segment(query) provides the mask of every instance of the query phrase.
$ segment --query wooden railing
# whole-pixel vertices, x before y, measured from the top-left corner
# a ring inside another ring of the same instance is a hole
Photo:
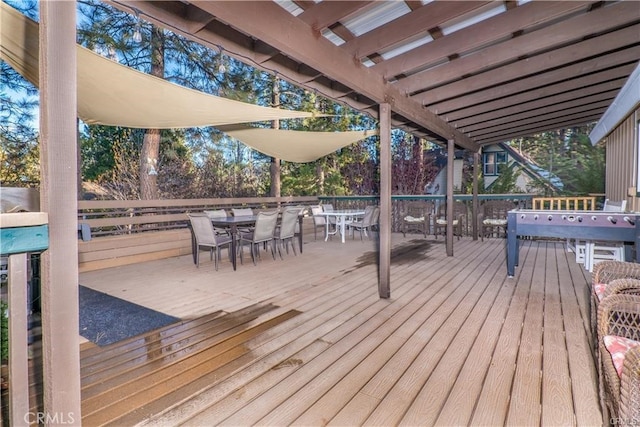
[[[129,234],[145,231],[174,229],[186,227],[187,213],[218,209],[228,209],[242,207],[249,207],[256,211],[272,209],[289,205],[310,205],[318,203],[318,197],[273,197],[251,198],[197,199],[139,200],[120,201],[116,200],[94,201],[78,201],[78,224],[87,224],[93,237],[99,236]]]
[[[9,344],[8,359],[8,380],[9,384],[8,395],[8,424],[15,426],[27,424],[30,407],[29,395],[28,338],[28,308],[31,304],[28,300],[28,262],[30,254],[41,252],[47,249],[49,245],[48,230],[48,217],[46,213],[33,212],[31,213],[12,213],[0,214],[0,254],[8,257],[8,282],[7,303],[11,314],[8,323]]]
[[[596,210],[596,196],[582,196],[580,197],[534,197],[532,200],[532,209],[541,210]]]
[[[394,195],[392,198],[391,212],[392,220],[391,228],[392,232],[400,232],[402,228],[402,222],[403,214],[406,210],[407,203],[418,200],[427,200],[434,201],[436,206],[445,202],[445,195]],[[320,196],[319,198],[321,203],[332,203],[336,209],[359,208],[363,208],[368,204],[378,204],[378,196]],[[517,208],[530,208],[533,195],[529,194],[482,194],[477,196],[480,203],[489,200],[505,200],[512,201]],[[467,207],[467,213],[463,219],[462,234],[470,236],[473,234],[473,213],[472,204],[473,196],[469,194],[455,194],[454,200],[463,202]]]
[[[191,235],[187,228],[187,213],[224,208],[228,210],[235,207],[251,207],[255,211],[272,209],[289,205],[302,205],[309,206],[321,203],[333,203],[336,208],[363,208],[369,204],[378,204],[378,196],[312,196],[308,197],[201,199],[160,200],[146,201],[78,201],[78,208],[79,252],[79,268],[80,272],[184,255],[191,254]],[[413,200],[433,200],[438,204],[444,203],[444,196],[412,196],[392,196],[392,231],[396,232],[400,231],[400,222],[407,203]],[[523,194],[479,195],[480,202],[493,199],[512,200],[516,207],[529,208],[532,195]],[[463,220],[463,234],[472,235],[473,224],[472,195],[456,195],[454,199],[463,201],[467,206],[467,214]],[[304,222],[305,227],[313,227],[313,222],[309,216]]]
[[[78,243],[80,272],[184,255],[191,253],[191,235],[187,228],[187,213],[207,210],[249,207],[256,211],[273,209],[290,205],[303,205],[308,206],[320,203],[318,197],[277,197],[249,198],[153,200],[114,201],[78,201],[78,221],[79,237],[83,238]]]

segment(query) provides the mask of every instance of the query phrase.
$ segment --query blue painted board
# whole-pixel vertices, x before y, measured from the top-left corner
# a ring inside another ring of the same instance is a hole
[[[36,226],[4,228],[0,229],[0,254],[7,255],[30,252],[40,252],[47,249],[49,245],[48,229],[48,225],[39,225]]]

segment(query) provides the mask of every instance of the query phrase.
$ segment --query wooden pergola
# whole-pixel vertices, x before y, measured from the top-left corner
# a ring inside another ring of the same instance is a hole
[[[319,3],[303,0],[293,2],[253,1],[108,1],[113,5],[227,54],[379,118],[381,147],[380,159],[381,179],[380,297],[389,297],[390,221],[390,134],[392,126],[447,145],[450,155],[456,145],[477,153],[481,146],[539,132],[593,122],[601,116],[640,58],[640,9],[637,2],[576,1],[532,2],[445,1],[423,2],[324,1]],[[76,333],[68,333],[78,329],[77,283],[78,279],[76,228],[76,59],[75,54],[76,2],[45,2],[40,3],[40,60],[41,207],[49,216],[50,245],[43,258],[42,281],[45,407],[50,413],[80,413],[79,365]],[[453,243],[451,229],[446,243],[450,252]],[[448,198],[453,194],[452,182],[449,178]]]

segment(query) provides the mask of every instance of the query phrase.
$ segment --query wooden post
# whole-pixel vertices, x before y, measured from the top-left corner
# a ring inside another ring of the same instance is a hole
[[[472,186],[473,184],[472,207],[472,230],[473,240],[478,240],[478,222],[477,220],[479,212],[478,191],[479,184],[478,179],[479,156],[480,152],[475,152],[473,156],[473,166],[472,171],[473,177]]]
[[[447,256],[453,256],[453,223],[454,201],[453,197],[454,179],[454,158],[455,154],[454,149],[455,145],[454,140],[450,139],[448,140],[447,165],[446,213],[447,220],[446,243],[446,250]]]
[[[29,394],[28,351],[27,284],[27,253],[10,255],[8,259],[8,269],[9,273],[8,284],[8,295],[10,315],[9,324],[9,379],[10,383],[9,414],[10,425],[24,425],[29,412]]]
[[[380,229],[379,236],[379,262],[379,294],[380,298],[390,298],[390,269],[391,247],[391,111],[389,103],[384,103],[379,105],[380,141],[380,216],[379,225]]]
[[[80,367],[79,356],[79,333],[77,211],[77,149],[76,136],[77,98],[76,1],[40,1],[40,47],[39,58],[40,118],[41,209],[49,214],[49,249],[43,253],[41,268],[42,290],[43,373],[44,415],[51,425],[81,425]]]

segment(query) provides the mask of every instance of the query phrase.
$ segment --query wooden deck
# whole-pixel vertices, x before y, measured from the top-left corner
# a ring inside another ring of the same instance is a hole
[[[146,336],[102,348],[89,343],[82,343],[83,425],[385,425],[601,425],[595,368],[589,344],[588,275],[559,242],[525,242],[515,278],[506,278],[505,239],[455,240],[455,257],[446,257],[443,239],[393,235],[391,299],[378,299],[375,245],[370,241],[306,241],[303,254],[274,260],[264,253],[257,267],[246,261],[234,272],[226,259],[216,272],[205,254],[198,270],[188,256],[80,274],[81,284],[181,318],[183,322]]]

